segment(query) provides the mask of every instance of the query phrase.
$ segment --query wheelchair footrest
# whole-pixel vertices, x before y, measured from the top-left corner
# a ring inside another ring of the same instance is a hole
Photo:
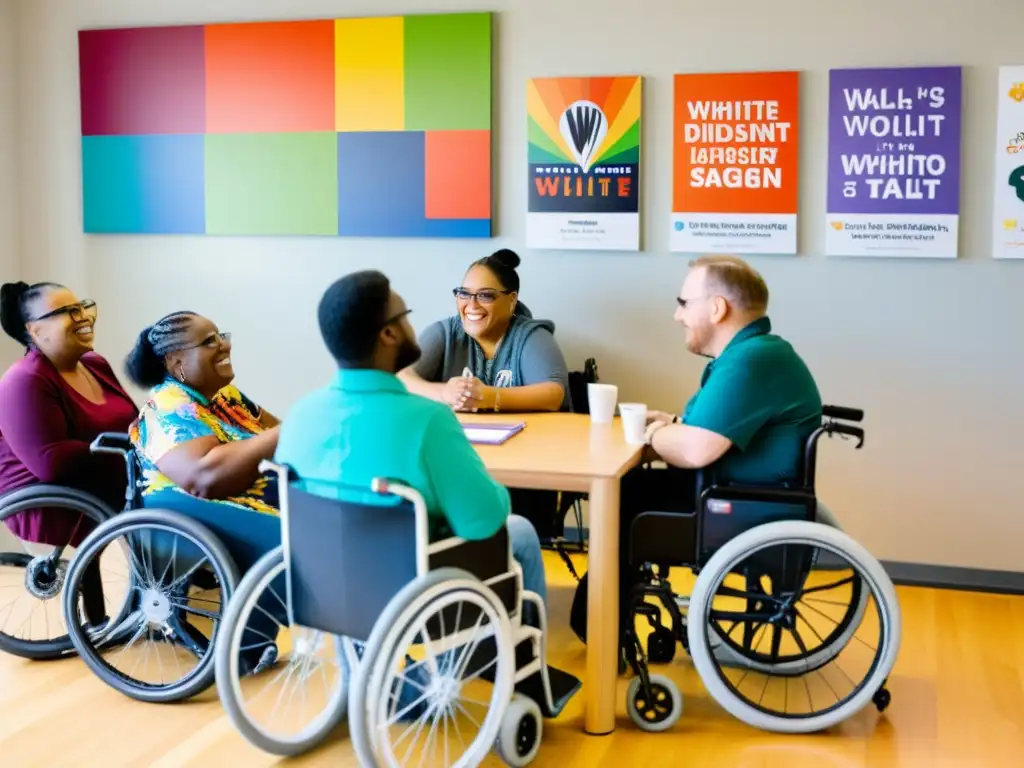
[[[548,708],[540,671],[520,682],[516,687],[517,692],[535,701],[540,707],[542,714],[545,718],[552,719],[560,715],[565,706],[582,687],[582,682],[573,675],[547,664],[546,669],[551,690],[553,708]]]
[[[541,709],[543,716],[547,718],[557,717],[568,702],[582,686],[582,682],[574,676],[547,664],[547,674],[552,693],[553,708],[548,708],[541,671],[537,672],[516,684],[516,691],[536,702]],[[466,675],[471,676],[477,671],[483,669],[479,677],[493,683],[495,666],[491,663],[494,658],[495,650],[493,639],[489,638],[479,644],[467,666]],[[524,639],[516,646],[516,669],[521,669],[534,660],[532,645],[529,639]]]

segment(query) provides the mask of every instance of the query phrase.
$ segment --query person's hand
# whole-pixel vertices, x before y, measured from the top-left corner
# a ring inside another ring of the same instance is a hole
[[[672,414],[665,412],[653,410],[648,410],[646,420],[648,425],[649,425],[655,422],[662,422],[669,424],[673,422],[675,417]]]
[[[442,398],[446,403],[456,410],[470,410],[474,407],[478,407],[483,397],[483,385],[480,379],[464,377],[454,377],[447,382],[443,391]]]

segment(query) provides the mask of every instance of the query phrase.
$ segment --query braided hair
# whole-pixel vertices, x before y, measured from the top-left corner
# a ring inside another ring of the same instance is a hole
[[[33,346],[27,330],[27,324],[29,320],[28,308],[30,304],[50,290],[59,289],[64,289],[64,286],[51,282],[41,282],[30,285],[24,282],[5,283],[0,288],[0,326],[6,334],[27,349]]]
[[[182,311],[169,314],[143,330],[125,361],[125,371],[130,380],[141,388],[150,389],[162,383],[167,375],[164,361],[167,354],[180,350],[187,345],[189,329],[197,315],[190,311]]]

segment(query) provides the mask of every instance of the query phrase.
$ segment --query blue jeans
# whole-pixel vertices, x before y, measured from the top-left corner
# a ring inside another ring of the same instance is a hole
[[[523,589],[536,593],[546,605],[547,599],[546,578],[538,535],[532,523],[524,517],[514,514],[509,516],[507,525],[513,556],[523,569]]]
[[[507,526],[513,557],[521,566],[523,573],[523,588],[539,595],[546,605],[547,595],[546,578],[538,535],[532,523],[525,518],[517,515],[509,515]],[[421,717],[426,703],[422,700],[425,686],[428,680],[426,667],[421,664],[404,676],[410,683],[401,687],[395,712],[406,712],[403,720],[413,720]],[[443,653],[436,661],[443,670],[453,662],[451,656],[458,653],[457,649]],[[362,643],[354,642],[357,657],[362,658],[364,648]],[[343,674],[350,675],[347,656],[342,657]],[[417,664],[414,660],[407,656],[406,661],[407,668]]]

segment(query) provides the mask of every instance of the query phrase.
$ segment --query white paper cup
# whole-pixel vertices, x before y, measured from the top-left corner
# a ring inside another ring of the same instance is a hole
[[[643,445],[646,428],[647,406],[641,403],[620,403],[619,408],[625,439],[628,444],[635,445]]]
[[[615,412],[618,394],[618,389],[616,385],[595,383],[588,383],[588,396],[591,421],[596,424],[607,424],[612,422]]]

